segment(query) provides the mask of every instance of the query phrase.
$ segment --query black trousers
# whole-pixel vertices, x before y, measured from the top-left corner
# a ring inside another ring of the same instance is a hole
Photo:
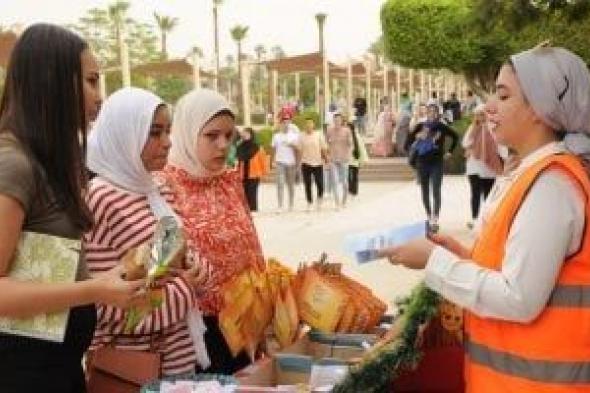
[[[472,218],[475,219],[477,218],[479,214],[481,201],[486,199],[495,182],[495,178],[483,178],[478,175],[468,175],[471,193],[471,208]]]
[[[5,393],[46,392],[47,393],[86,393],[85,377],[82,369],[81,358],[64,360],[62,364],[56,364],[57,361],[40,363],[33,360],[25,363],[8,358],[3,358],[2,363],[2,371],[0,371],[1,387],[0,392]]]
[[[310,205],[313,201],[312,192],[311,188],[312,184],[312,176],[316,186],[317,196],[318,200],[322,198],[324,193],[324,179],[323,166],[314,166],[306,164],[302,164],[301,168],[304,184],[306,199]]]
[[[257,179],[244,179],[243,184],[244,190],[248,205],[251,211],[257,211],[258,209],[257,196],[260,179],[256,178]]]
[[[71,309],[64,344],[5,334],[0,334],[0,393],[27,393],[31,392],[58,393],[86,393],[86,387],[85,378],[82,366],[82,357],[91,342],[96,322],[96,311],[94,305],[76,307]]]
[[[348,183],[349,193],[354,196],[358,195],[359,179],[359,167],[357,166],[349,165],[348,169]]]
[[[431,216],[433,212],[431,207],[430,198],[430,187],[432,184],[432,191],[434,202],[434,215],[438,217],[441,206],[441,191],[443,172],[443,164],[442,160],[422,161],[419,159],[417,162],[417,173],[421,188],[423,204],[427,214]]]
[[[207,369],[202,371],[197,364],[196,371],[201,372],[228,375],[232,375],[236,372],[249,365],[251,362],[247,354],[243,351],[235,357],[232,356],[231,352],[219,327],[218,317],[213,316],[205,316],[204,320],[207,330],[205,334],[205,342],[209,357],[212,365]]]

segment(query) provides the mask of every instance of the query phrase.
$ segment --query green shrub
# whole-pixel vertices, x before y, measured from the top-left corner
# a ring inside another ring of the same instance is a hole
[[[173,76],[162,76],[154,79],[153,82],[152,91],[166,102],[172,104],[176,104],[177,100],[193,88],[192,82],[184,78],[171,75]]]
[[[320,117],[319,113],[311,109],[307,109],[297,114],[293,117],[292,122],[301,130],[303,130],[305,125],[306,120],[310,118],[314,121],[316,128],[321,128]]]
[[[266,114],[264,113],[252,113],[251,116],[251,120],[252,124],[259,125],[264,125],[266,121]]]
[[[270,153],[271,149],[271,145],[272,137],[274,132],[272,127],[265,127],[255,132],[256,138],[257,143],[262,147],[264,148],[267,153]]]
[[[454,174],[465,174],[465,152],[461,144],[462,139],[467,129],[471,123],[472,117],[470,116],[466,116],[451,124],[451,128],[452,128],[459,134],[459,139],[456,147],[452,155],[449,159],[445,160],[444,167],[445,173]]]

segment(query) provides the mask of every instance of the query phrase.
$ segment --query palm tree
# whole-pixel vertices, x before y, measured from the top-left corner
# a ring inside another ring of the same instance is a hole
[[[195,47],[192,47],[189,54],[191,55],[196,54],[199,58],[203,58],[204,54],[201,48],[197,46],[193,46]]]
[[[131,4],[125,1],[120,0],[108,6],[108,13],[109,19],[113,22],[115,30],[115,35],[116,41],[119,46],[121,45],[121,38],[123,26],[125,22],[125,15]],[[117,56],[118,63],[121,64],[120,47]]]
[[[263,44],[259,44],[254,47],[254,51],[256,55],[257,60],[259,63],[262,59],[262,58],[266,53],[266,49]]]
[[[259,63],[257,66],[257,81],[258,87],[257,85],[258,95],[258,105],[262,108],[262,98],[263,72],[263,68],[260,63],[263,57],[266,53],[266,49],[263,44],[259,44],[254,47],[254,51],[256,55],[257,61]]]
[[[384,43],[382,37],[376,41],[371,44],[368,50],[368,52],[374,56],[376,60],[377,67],[380,67],[384,61]]]
[[[238,78],[238,90],[237,88],[238,98],[237,103],[241,103],[242,105],[238,105],[238,109],[241,110],[243,107],[243,104],[241,96],[241,85],[242,71],[241,67],[242,57],[242,41],[246,36],[249,27],[247,26],[237,25],[230,29],[230,31],[232,38],[237,44],[237,56]]]
[[[214,83],[216,90],[218,87],[219,63],[219,44],[218,21],[218,7],[223,4],[223,0],[213,0],[213,7],[214,29],[214,40],[215,62],[215,71],[216,69]]]
[[[167,35],[175,28],[178,23],[178,18],[167,16],[161,15],[155,12],[154,13],[154,18],[156,19],[157,25],[160,30],[161,36],[161,53],[164,60],[168,60],[167,45]]]
[[[131,82],[129,59],[129,51],[125,41],[126,37],[125,30],[127,23],[126,13],[129,8],[130,4],[129,2],[119,0],[108,7],[108,13],[111,20],[113,21],[114,25],[116,41],[119,48],[117,60],[121,67],[123,86],[129,86]]]
[[[276,59],[280,59],[286,57],[286,55],[284,51],[281,46],[277,45],[271,48],[271,52],[273,53],[273,58]]]
[[[234,56],[230,54],[229,54],[225,56],[226,66],[229,70],[227,71],[229,71],[233,68],[235,60]]]

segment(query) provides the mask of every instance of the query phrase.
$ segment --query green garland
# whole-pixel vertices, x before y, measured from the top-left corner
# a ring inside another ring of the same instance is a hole
[[[372,393],[389,392],[392,380],[398,376],[401,371],[410,369],[416,366],[420,360],[422,355],[421,350],[415,346],[420,326],[436,315],[440,299],[438,295],[421,284],[412,291],[411,296],[403,302],[403,313],[399,318],[404,318],[400,335],[397,339],[381,348],[357,366],[353,367],[345,379],[331,391],[335,393],[354,393],[363,392]]]

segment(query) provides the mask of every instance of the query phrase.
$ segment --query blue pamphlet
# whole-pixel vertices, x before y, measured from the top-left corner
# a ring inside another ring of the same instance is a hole
[[[387,247],[393,247],[401,245],[413,239],[425,237],[427,232],[426,224],[423,222],[376,231],[365,232],[348,236],[345,240],[345,247],[348,252],[353,255],[358,264],[363,264],[378,259],[378,250]]]

